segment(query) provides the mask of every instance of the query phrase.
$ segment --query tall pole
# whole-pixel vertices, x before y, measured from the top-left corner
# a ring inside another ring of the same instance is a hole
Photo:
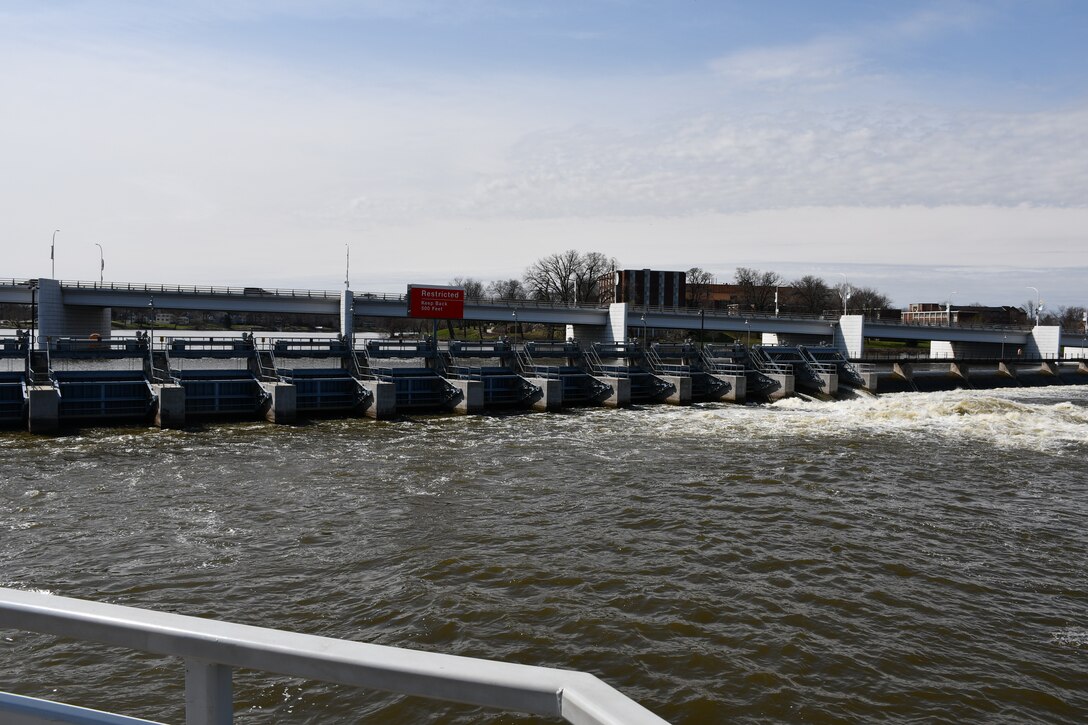
[[[779,315],[779,288],[776,284],[775,291],[775,316],[778,317]]]
[[[38,284],[37,280],[33,280],[30,287],[32,294],[31,345],[31,351],[36,350],[36,318],[37,314],[36,303],[36,293],[38,288]]]
[[[700,350],[705,349],[705,309],[700,308]]]
[[[102,245],[99,242],[94,244],[99,248],[100,254],[100,284],[104,283],[104,254]]]
[[[60,230],[58,229],[53,232],[51,244],[51,252],[50,256],[51,260],[51,275],[54,280],[56,278],[55,273],[55,236]]]
[[[839,275],[844,277],[844,283],[842,295],[843,301],[843,316],[847,315],[847,307],[848,301],[851,295],[851,290],[847,275],[843,273],[838,273]]]
[[[150,322],[149,351],[153,353],[154,343],[154,335],[155,313],[154,299],[152,295],[149,301],[148,305],[151,311]]]
[[[950,293],[950,294],[946,303],[946,310],[947,322],[950,327],[952,325],[951,306],[953,296],[958,292],[954,291]]]
[[[646,317],[644,312],[641,316],[641,320],[643,329],[643,336],[642,344],[644,351],[647,347],[647,334]]]
[[[345,284],[345,289],[350,289],[350,246],[345,243],[346,255]]]
[[[1038,327],[1040,319],[1040,315],[1041,297],[1038,288],[1032,286],[1028,286],[1025,288],[1032,290],[1036,293],[1035,320],[1036,327],[1037,325]]]

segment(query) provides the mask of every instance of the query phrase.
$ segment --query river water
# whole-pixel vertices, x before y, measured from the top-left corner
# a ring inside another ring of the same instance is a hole
[[[762,406],[705,405],[518,415],[322,421],[287,428],[258,423],[213,424],[184,431],[125,428],[88,429],[54,438],[0,433],[0,585],[391,645],[590,671],[672,722],[863,721],[1084,722],[1088,713],[1088,386],[892,395],[831,403],[792,401]],[[183,719],[181,662],[14,632],[0,632],[0,689],[177,722]],[[536,722],[534,718],[239,671],[235,676],[237,722]]]

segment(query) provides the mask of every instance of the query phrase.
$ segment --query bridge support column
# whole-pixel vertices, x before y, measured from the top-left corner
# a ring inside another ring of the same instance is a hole
[[[721,396],[720,400],[743,404],[746,400],[746,388],[747,378],[742,375],[730,375],[716,374],[713,376],[726,382],[729,386],[727,391]]]
[[[156,397],[154,420],[155,425],[161,428],[182,428],[185,424],[185,388],[175,384],[153,384],[152,388]]]
[[[840,317],[838,325],[834,331],[835,347],[846,355],[847,359],[855,359],[863,357],[864,347],[864,330],[865,326],[864,315],[846,315]]]
[[[265,410],[265,418],[270,422],[281,424],[294,423],[297,417],[297,397],[296,388],[293,384],[278,382],[260,382],[261,386],[271,397]]]
[[[357,381],[362,387],[371,393],[371,400],[364,412],[367,417],[382,420],[393,417],[396,413],[396,391],[394,383],[373,380]]]
[[[630,379],[626,378],[606,377],[597,378],[612,388],[612,394],[601,403],[608,407],[619,407],[630,405],[631,401],[631,386]]]
[[[544,412],[552,412],[560,410],[563,404],[562,397],[562,380],[558,380],[541,378],[526,378],[530,383],[540,388],[542,394],[539,399],[533,402],[531,409]]]
[[[1038,325],[1032,329],[1027,341],[1027,356],[1045,359],[1058,359],[1061,347],[1061,326],[1046,326]]]
[[[349,345],[353,337],[354,321],[354,312],[353,291],[346,289],[341,292],[340,307],[340,329],[341,335]]]
[[[51,386],[28,386],[27,390],[28,398],[28,430],[32,433],[49,433],[56,432],[59,428],[59,410],[60,396],[57,390]]]
[[[665,402],[674,405],[690,405],[693,399],[692,388],[692,378],[683,376],[674,376],[658,375],[659,378],[672,385],[675,390],[666,398]]]
[[[38,345],[43,346],[60,337],[88,337],[93,333],[97,333],[103,338],[109,338],[111,331],[111,308],[68,305],[63,303],[62,293],[59,280],[39,279],[37,297]]]
[[[453,405],[452,410],[457,413],[464,414],[473,414],[482,412],[485,406],[484,389],[484,381],[476,380],[460,380],[452,379],[446,381],[460,390],[462,394],[459,400]]]

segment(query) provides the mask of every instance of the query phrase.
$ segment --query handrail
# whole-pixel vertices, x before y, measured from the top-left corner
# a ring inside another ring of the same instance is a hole
[[[240,667],[285,675],[561,718],[573,723],[611,725],[661,724],[666,722],[589,673],[508,663],[349,641],[0,587],[0,627],[27,630],[186,659],[186,722],[205,722],[214,725],[231,722],[232,698],[229,668]]]

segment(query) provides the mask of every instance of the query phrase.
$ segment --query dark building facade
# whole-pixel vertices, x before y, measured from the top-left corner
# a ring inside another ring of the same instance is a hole
[[[610,299],[614,302],[624,302],[640,306],[682,307],[687,304],[686,272],[643,269],[644,270],[616,270],[611,277],[601,277],[602,299]]]

